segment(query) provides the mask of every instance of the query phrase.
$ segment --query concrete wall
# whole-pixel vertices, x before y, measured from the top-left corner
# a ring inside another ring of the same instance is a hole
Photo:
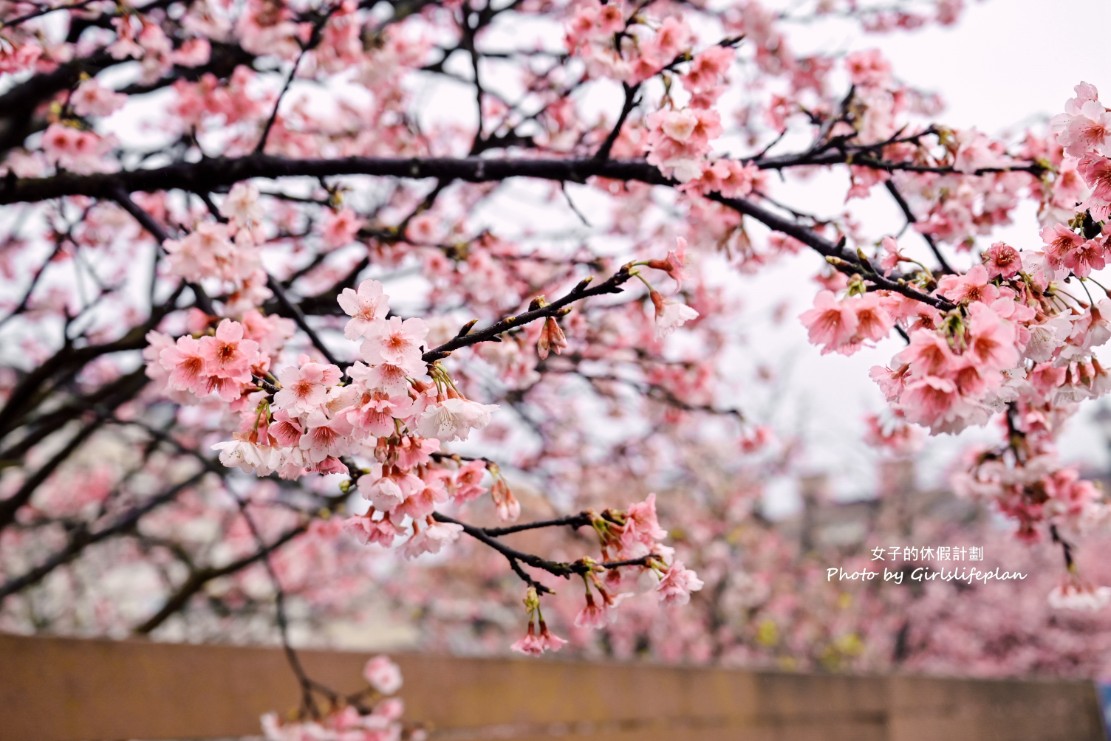
[[[907,677],[813,675],[635,664],[591,664],[553,660],[467,659],[413,654],[395,656],[404,671],[406,720],[425,722],[434,739],[580,739],[594,741],[809,741],[1098,741],[1105,739],[1096,691],[1091,683],[1058,681],[992,681]],[[102,641],[0,635],[0,741],[36,740],[212,738],[258,734],[258,716],[267,711],[286,712],[297,705],[298,689],[280,649]],[[311,676],[341,690],[357,691],[366,653],[299,651]]]

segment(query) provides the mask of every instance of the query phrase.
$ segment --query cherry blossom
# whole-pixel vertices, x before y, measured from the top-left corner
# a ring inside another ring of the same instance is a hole
[[[661,579],[657,589],[660,601],[666,605],[684,605],[689,602],[691,593],[701,590],[704,585],[703,581],[696,576],[694,572],[684,567],[681,562],[675,561],[667,570]]]
[[[691,307],[681,303],[664,299],[657,291],[651,291],[650,296],[655,310],[656,330],[657,336],[662,337],[667,336],[683,325],[699,317],[699,313]]]
[[[402,677],[400,667],[386,656],[378,656],[369,660],[363,668],[363,677],[374,690],[385,695],[395,694],[402,687]]]
[[[344,329],[345,336],[349,339],[363,337],[377,321],[385,317],[388,310],[388,298],[384,295],[381,283],[371,280],[361,282],[357,291],[346,287],[340,294],[338,300],[340,307],[351,317]]]

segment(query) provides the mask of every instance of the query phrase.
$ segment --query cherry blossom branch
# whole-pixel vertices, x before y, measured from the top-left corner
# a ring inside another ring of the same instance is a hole
[[[640,86],[622,83],[624,98],[623,104],[615,124],[595,154],[594,159],[603,162],[608,160],[613,147],[619,137],[627,119],[638,103],[637,96]]]
[[[733,417],[742,422],[746,419],[742,411],[735,408],[720,408],[706,404],[692,404],[675,395],[672,391],[658,384],[642,382],[612,374],[587,374],[571,368],[563,369],[548,368],[549,370],[561,373],[574,374],[595,386],[607,382],[623,384],[654,400],[680,410]]]
[[[464,523],[441,513],[435,512],[431,515],[437,522],[459,525],[466,534],[501,554],[506,558],[514,572],[528,585],[535,588],[539,594],[551,594],[552,590],[536,580],[522,569],[521,563],[543,570],[558,576],[569,577],[573,572],[569,571],[566,565],[544,559],[534,555],[520,551],[508,546],[489,535],[481,528]]]
[[[122,188],[117,188],[110,198],[129,214],[148,232],[157,240],[160,246],[164,247],[170,236],[166,229],[160,224],[148,213],[136,204],[127,191]],[[193,292],[195,302],[200,309],[210,316],[216,315],[216,311],[211,299],[201,285],[189,281],[183,283]]]
[[[59,241],[48,257],[42,262],[33,275],[18,304],[6,315],[0,321],[0,328],[26,311],[30,304],[31,297],[47,269],[62,252],[63,242]]]
[[[0,30],[7,28],[12,28],[23,23],[60,11],[67,11],[78,10],[103,0],[77,0],[73,3],[51,6],[48,5],[14,18],[8,19],[0,19]]]
[[[298,70],[305,56],[320,43],[322,30],[332,16],[340,7],[340,3],[332,3],[313,23],[309,38],[302,46],[285,81],[275,101],[270,115],[265,123],[254,151],[256,155],[264,152],[271,130],[277,120],[282,101],[288,92],[296,76]]]
[[[295,323],[306,335],[312,344],[323,356],[328,362],[341,369],[346,368],[349,364],[339,362],[326,345],[318,334],[311,326],[301,308],[290,300],[280,282],[267,272],[267,286],[273,293],[284,313],[292,319]]]
[[[113,410],[136,396],[149,382],[143,368],[121,377],[85,395],[78,395],[69,403],[52,408],[47,412],[12,427],[25,431],[18,442],[0,452],[0,463],[20,461],[36,445],[74,420],[80,418],[91,409]],[[42,397],[49,397],[49,392]]]
[[[560,315],[563,308],[575,302],[598,295],[620,293],[622,285],[633,277],[630,266],[625,265],[604,282],[591,286],[591,278],[585,279],[577,284],[569,293],[547,304],[536,306],[521,314],[505,318],[479,331],[471,332],[472,323],[464,326],[456,337],[424,353],[423,358],[425,362],[430,363],[448,356],[457,349],[487,341],[496,341],[499,335],[539,319]]]
[[[504,529],[489,529],[473,526],[438,512],[434,512],[432,516],[436,521],[460,526],[464,533],[495,550],[506,558],[517,575],[530,586],[536,588],[538,593],[553,593],[551,589],[538,582],[520,567],[522,563],[531,567],[545,571],[555,576],[566,578],[576,575],[587,575],[599,566],[606,569],[614,569],[632,566],[647,566],[656,556],[650,554],[637,558],[611,562],[605,562],[592,565],[584,560],[569,563],[553,561],[512,548],[497,540],[497,536],[490,533],[501,531],[501,535],[508,534]],[[589,524],[589,520],[581,525],[579,518],[586,516],[581,514],[573,517],[548,521],[544,524],[537,524],[536,527],[551,527],[566,526],[576,529]]]
[[[0,501],[0,533],[13,523],[19,509],[29,502],[37,489],[69,456],[86,442],[107,420],[103,415],[98,415],[95,419],[81,426],[68,442],[24,481],[22,485],[10,496]]]
[[[0,440],[20,426],[27,413],[46,400],[48,395],[74,376],[89,362],[108,354],[139,349],[145,346],[145,334],[156,326],[170,309],[178,295],[176,291],[169,301],[154,311],[148,321],[134,328],[120,339],[100,344],[75,347],[68,341],[52,356],[23,377],[12,390],[0,412]]]
[[[267,286],[273,294],[284,315],[288,316],[305,334],[313,345],[329,363],[340,368],[345,368],[348,364],[341,364],[333,354],[316,331],[311,327],[301,307],[290,300],[281,282],[276,280],[270,273],[266,271]],[[208,192],[203,192],[198,194],[204,204],[214,218],[221,223],[226,223],[227,219],[222,215]]]
[[[0,182],[0,205],[24,202],[35,202],[67,196],[111,197],[122,188],[129,192],[150,192],[174,190],[209,192],[254,178],[275,179],[291,177],[317,178],[359,175],[408,179],[435,179],[476,183],[498,182],[517,177],[581,183],[592,177],[673,186],[679,184],[643,160],[602,160],[595,158],[506,157],[420,158],[382,157],[292,158],[261,154],[233,158],[215,157],[193,162],[179,162],[156,168],[125,170],[114,173],[78,174],[64,173],[43,177],[18,178],[11,174]],[[803,154],[752,160],[760,169],[781,169],[786,167],[843,164],[869,166],[885,170],[912,169],[917,172],[958,173],[951,167],[913,166],[855,158],[849,153],[832,152],[816,158]],[[1041,173],[1045,168],[1037,163],[1019,164],[1010,167],[984,168],[960,174],[972,175],[1005,172]]]
[[[884,184],[885,188],[899,207],[909,225],[916,224],[918,220],[911,208],[896,185],[889,180]],[[928,234],[919,232],[931,250],[941,267],[942,271],[948,274],[952,274],[956,272],[947,261],[934,238]]]
[[[587,512],[581,512],[575,515],[570,515],[565,517],[534,521],[511,526],[480,528],[485,534],[494,537],[499,537],[529,530],[557,527],[568,527],[572,529],[577,529],[591,525],[591,515]]]
[[[382,158],[292,159],[262,155],[238,158],[209,158],[196,163],[178,163],[161,168],[126,171],[109,175],[57,175],[45,178],[11,179],[0,181],[0,204],[42,200],[69,195],[101,196],[106,191],[117,194],[120,188],[142,191],[181,189],[194,192],[209,191],[247,179],[307,176],[367,175],[416,179],[437,178],[442,181],[491,182],[517,177],[582,182],[591,177],[673,186],[678,184],[644,161],[583,159],[577,160],[534,158]],[[894,291],[943,310],[953,308],[948,302],[881,275],[858,257],[808,229],[775,214],[748,200],[711,194],[709,198],[757,220],[774,230],[791,236],[827,257],[842,260],[852,268],[860,268],[878,288]]]
[[[950,311],[956,306],[943,298],[939,298],[915,289],[904,281],[890,279],[879,272],[861,256],[850,253],[840,245],[790,220],[776,214],[749,200],[728,198],[711,194],[710,199],[732,208],[738,212],[752,217],[771,229],[792,237],[826,257],[836,269],[849,273],[860,273],[877,288],[901,294],[943,311]]]
[[[980,167],[967,170],[959,170],[951,165],[923,165],[910,162],[882,159],[882,150],[895,143],[918,143],[924,137],[938,134],[934,129],[927,129],[921,132],[905,137],[893,137],[885,141],[868,144],[854,144],[839,140],[827,142],[822,146],[799,153],[758,157],[751,160],[763,170],[781,170],[799,167],[850,165],[889,172],[903,172],[941,174],[953,174],[979,176],[994,174],[1021,172],[1039,178],[1050,168],[1039,162],[1017,162],[1006,165]]]
[[[1073,544],[1060,535],[1059,529],[1056,524],[1050,524],[1050,533],[1053,542],[1061,546],[1066,570],[1071,574],[1075,568],[1075,562],[1073,552],[1074,548]]]
[[[286,608],[286,593],[278,574],[271,560],[273,549],[266,541],[255,519],[251,514],[244,499],[229,488],[228,492],[233,498],[258,548],[257,552],[263,554],[260,560],[269,577],[275,592],[274,597],[275,614],[279,635],[286,661],[299,683],[302,696],[302,711],[315,719],[320,716],[316,704],[313,690],[321,689],[333,700],[338,697],[337,693],[309,677],[301,661],[290,640],[288,614]]]

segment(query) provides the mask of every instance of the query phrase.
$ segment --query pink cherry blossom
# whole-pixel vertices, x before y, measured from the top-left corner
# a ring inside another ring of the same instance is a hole
[[[814,307],[801,315],[800,319],[807,328],[810,341],[814,344],[823,346],[823,353],[830,352],[850,343],[856,335],[859,323],[857,313],[848,301],[838,301],[831,291],[823,291],[815,298]]]
[[[666,300],[657,292],[653,291],[649,293],[655,310],[656,328],[657,337],[664,337],[670,334],[676,329],[697,318],[699,314],[696,310],[684,304]]]
[[[258,342],[244,338],[244,328],[241,323],[224,319],[217,327],[214,336],[206,336],[199,339],[200,350],[205,362],[205,371],[208,376],[232,381],[245,382],[251,379],[251,368],[258,360]]]
[[[546,642],[542,641],[536,634],[532,623],[530,621],[526,636],[513,643],[510,648],[514,651],[527,655],[536,656],[542,654],[546,647]]]
[[[892,70],[889,62],[882,56],[881,52],[874,49],[848,54],[844,59],[852,81],[856,85],[870,87],[883,86],[889,82]]]
[[[429,407],[419,419],[417,423],[417,432],[424,437],[433,438],[447,442],[465,440],[473,430],[482,429],[489,424],[495,405],[488,405],[461,398],[448,398]]]
[[[1111,143],[1111,114],[1095,99],[1084,100],[1072,113],[1057,114],[1051,122],[1052,129],[1056,134],[1057,140],[1065,149],[1066,154],[1076,157],[1081,157],[1090,151],[1096,151],[1102,154],[1108,154],[1107,148]]]
[[[340,247],[351,242],[362,225],[360,220],[352,210],[344,208],[331,215],[323,229],[323,237],[326,244],[331,247]]]
[[[375,322],[364,332],[365,339],[360,350],[360,355],[370,363],[386,363],[409,369],[412,374],[418,374],[422,366],[421,348],[428,334],[428,326],[423,320],[415,318],[404,320],[397,316]]]
[[[363,669],[363,676],[371,687],[380,694],[389,695],[395,694],[402,687],[402,677],[400,667],[386,656],[378,656],[368,660]]]
[[[955,303],[990,302],[1000,295],[997,287],[990,283],[987,268],[982,265],[976,265],[963,275],[948,275],[941,278],[938,282],[938,293]]]
[[[686,605],[690,599],[690,593],[701,590],[705,583],[692,571],[685,568],[681,562],[673,562],[665,573],[656,589],[661,603],[665,605]]]
[[[415,532],[401,548],[401,553],[407,558],[415,558],[427,553],[439,553],[441,549],[457,540],[464,528],[459,524],[433,521]]]
[[[344,530],[353,536],[363,545],[375,544],[385,547],[391,546],[395,539],[405,532],[395,524],[387,514],[386,516],[378,519],[373,519],[367,516],[353,516],[344,521]]]
[[[168,384],[170,388],[190,392],[201,396],[205,391],[207,365],[201,343],[196,339],[187,336],[178,338],[175,344],[163,348],[159,354],[159,363],[169,373]]]
[[[424,482],[417,476],[411,473],[394,471],[376,477],[370,474],[360,477],[358,481],[358,488],[364,499],[368,501],[379,511],[389,513],[408,498],[418,493],[425,488]]]
[[[1111,587],[1095,587],[1070,577],[1061,585],[1055,588],[1049,595],[1048,600],[1050,605],[1056,609],[1089,610],[1093,611],[1102,609],[1111,603]]]
[[[388,311],[388,297],[384,294],[382,285],[378,281],[367,280],[360,283],[357,291],[347,288],[339,294],[338,303],[348,316],[352,317],[345,326],[344,334],[349,340],[364,337],[379,320],[383,319]]]
[[[988,270],[989,278],[1012,278],[1022,270],[1022,263],[1021,256],[1015,248],[1002,242],[996,242],[983,254],[983,261]]]
[[[1091,190],[1087,203],[1089,209],[1091,209],[1093,218],[1100,220],[1106,219],[1111,208],[1111,158],[1094,153],[1088,153],[1081,158],[1077,166],[1078,170]]]
[[[275,403],[294,415],[307,414],[316,410],[326,401],[328,388],[338,382],[341,376],[340,369],[332,365],[309,362],[307,356],[302,356],[300,364],[296,366],[289,366],[278,371],[277,378],[282,387],[274,396]]]
[[[651,493],[643,502],[632,504],[626,511],[624,529],[622,533],[622,541],[628,540],[639,543],[650,548],[654,547],[655,543],[667,537],[667,532],[659,524],[656,511],[656,493]]]
[[[546,359],[552,351],[558,356],[568,346],[565,334],[554,317],[546,317],[537,344],[538,355],[541,360]]]

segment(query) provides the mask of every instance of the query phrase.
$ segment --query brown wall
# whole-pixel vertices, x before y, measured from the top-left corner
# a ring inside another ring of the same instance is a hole
[[[1094,685],[1086,682],[987,681],[904,677],[859,677],[756,672],[703,668],[401,655],[407,720],[426,722],[434,739],[588,739],[592,741],[773,741],[974,741],[1093,741],[1105,739]],[[79,739],[123,739],[208,738],[258,734],[260,713],[290,710],[297,702],[297,688],[280,649],[101,641],[0,635],[0,741],[75,741]],[[342,690],[357,691],[366,654],[307,651],[300,653],[311,675]]]

